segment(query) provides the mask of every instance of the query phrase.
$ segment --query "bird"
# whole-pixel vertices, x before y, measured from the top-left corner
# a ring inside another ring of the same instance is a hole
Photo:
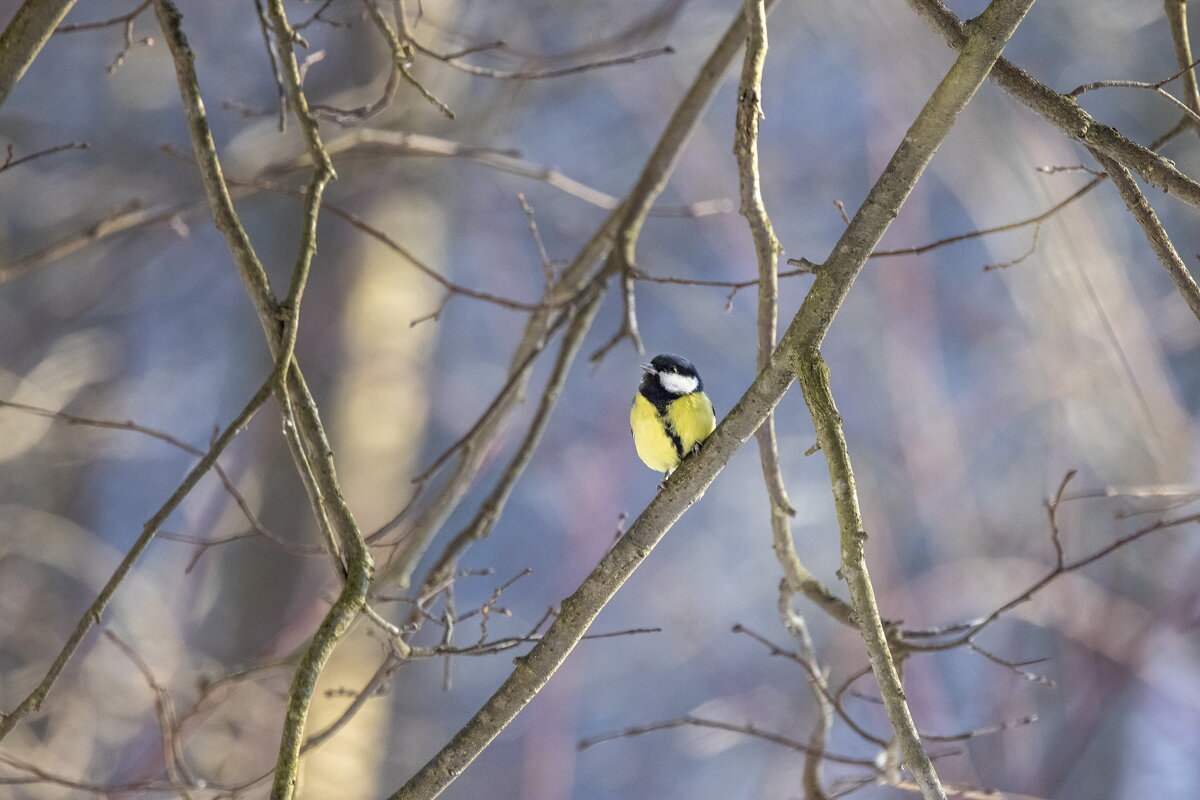
[[[630,424],[637,454],[648,467],[664,474],[664,482],[687,455],[694,451],[714,430],[716,422],[712,403],[703,388],[703,383],[695,366],[685,358],[671,354],[659,354],[641,368],[644,372],[630,412]]]

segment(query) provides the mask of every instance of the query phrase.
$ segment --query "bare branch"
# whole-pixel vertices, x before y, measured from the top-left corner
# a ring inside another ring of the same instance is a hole
[[[819,343],[858,271],[896,213],[881,213],[902,203],[956,116],[972,96],[1031,2],[995,2],[977,23],[972,41],[916,121],[913,131],[846,231],[833,259],[826,264],[771,361],[698,452],[676,470],[653,501],[609,551],[575,593],[563,602],[560,614],[537,646],[516,661],[516,669],[466,726],[402,788],[391,796],[393,800],[434,797],[442,791],[537,693],[577,643],[599,611],[684,512],[701,495],[733,453],[752,435],[792,382],[795,372]],[[700,92],[703,99],[693,107],[686,98],[659,146],[660,153],[689,129],[678,124],[681,116],[691,117],[703,107],[713,86],[746,34],[745,15],[740,12],[709,60],[692,92]],[[636,236],[653,195],[638,193],[636,187],[630,207],[633,222],[615,246],[627,246]],[[906,757],[924,787],[936,787],[936,779],[919,743]],[[672,144],[662,173],[644,173],[639,185],[659,186],[677,153]],[[876,621],[880,642],[883,637],[881,625]]]
[[[1064,493],[1068,485],[1078,472],[1072,469],[1065,474],[1053,498],[1046,499],[1045,504],[1049,522],[1051,540],[1055,551],[1056,567],[1061,569],[1064,563],[1064,551],[1057,519],[1057,510],[1063,499]]]
[[[423,97],[449,119],[453,120],[455,115],[448,106],[427,89],[412,73],[412,49],[407,36],[403,42],[378,5],[379,0],[363,0],[373,21],[384,37],[391,51],[394,67],[408,83],[414,87]]]
[[[191,491],[201,478],[216,462],[218,458],[234,437],[249,421],[270,396],[272,383],[268,380],[255,394],[242,410],[217,438],[204,456],[156,513],[147,521],[141,534],[122,560],[95,600],[84,613],[42,680],[13,711],[0,715],[0,741],[9,733],[20,719],[40,709],[55,682],[91,627],[98,624],[113,595],[136,561],[148,546],[165,521]]]
[[[1187,0],[1164,0],[1164,10],[1172,35],[1177,61],[1183,70],[1185,102],[1192,111],[1200,113],[1200,85],[1197,80],[1187,24]],[[1200,124],[1193,123],[1193,127],[1200,133]]]
[[[1112,80],[1108,81],[1098,81],[1082,85],[1067,93],[1066,97],[1074,99],[1085,92],[1101,88],[1134,88],[1150,90],[1165,98],[1183,111],[1195,124],[1200,124],[1200,114],[1162,88],[1166,84],[1186,73],[1190,73],[1199,61],[1187,65],[1183,70],[1164,80],[1154,83],[1135,81]]]
[[[63,34],[97,30],[118,25],[122,25],[137,17],[150,7],[153,0],[143,0],[134,8],[125,14],[94,22],[86,23],[77,23],[59,26],[54,30],[54,34]]]
[[[1029,247],[1024,252],[1013,258],[1003,262],[987,264],[982,268],[983,272],[1009,268],[1023,262],[1036,252],[1039,237],[1041,230],[1041,225],[1039,222],[1034,228]]]
[[[178,728],[173,702],[168,692],[157,680],[147,663],[137,654],[135,650],[112,630],[105,630],[104,634],[134,665],[142,675],[155,697],[155,704],[159,725],[165,765],[167,774],[172,783],[182,786],[196,786],[197,782],[187,766],[181,743],[177,734]],[[186,800],[191,800],[191,794],[184,788],[180,795]]]
[[[626,264],[634,264],[637,238],[654,203],[661,193],[680,156],[684,143],[704,112],[741,38],[727,33],[680,102],[626,199],[610,214],[560,275],[555,287],[554,297],[569,296],[577,293],[593,280],[605,286],[618,262],[608,258],[598,270],[596,263],[614,249],[619,249]],[[529,376],[527,361],[534,350],[544,347],[549,325],[556,323],[555,314],[540,309],[533,313],[510,363],[510,376],[516,376],[518,390],[502,404],[488,410],[487,417],[475,425],[476,432],[465,446],[452,474],[422,512],[412,520],[393,560],[380,579],[395,582],[406,588],[410,583],[413,569],[441,525],[461,500],[481,466],[486,444],[495,436],[498,427],[511,411]]]
[[[1054,688],[1056,685],[1054,681],[1042,675],[1026,671],[1023,667],[1042,662],[1047,659],[1036,659],[1018,662],[1011,661],[1000,657],[978,646],[972,639],[966,643],[970,649],[984,658],[1013,672],[1026,680],[1044,685],[1049,688]],[[1036,718],[1027,718],[1031,723]]]
[[[202,458],[206,452],[188,444],[165,432],[128,421],[115,421],[85,417],[0,399],[0,408],[7,408],[60,421],[70,425],[136,432],[164,442],[188,454]],[[238,506],[254,533],[291,550],[294,545],[265,528],[219,462],[214,462],[212,468],[225,490]]]
[[[832,729],[835,707],[828,686],[828,672],[820,666],[804,617],[792,608],[791,600],[794,594],[785,579],[780,581],[777,609],[785,628],[796,642],[798,647],[797,657],[804,666],[808,683],[817,707],[817,717],[807,743],[814,752],[806,755],[802,780],[806,795],[805,800],[831,800],[823,787],[822,772],[822,761],[819,754],[824,752]]]
[[[24,0],[0,36],[0,107],[2,105],[67,13],[73,7],[75,0]]]
[[[866,566],[864,550],[865,536],[850,459],[829,383],[828,371],[818,347],[853,281],[956,119],[993,67],[1003,47],[1032,4],[1032,0],[994,1],[976,21],[952,68],[925,105],[864,202],[850,222],[826,263],[818,271],[813,286],[780,344],[793,363],[828,465],[841,534],[841,574],[848,584],[850,601],[903,756],[927,800],[945,796],[912,720],[875,600]]]
[[[1004,232],[1015,230],[1032,225],[1039,225],[1088,193],[1105,180],[1107,176],[1101,174],[1061,201],[1055,204],[1045,211],[1033,216],[1011,223],[977,230],[937,240],[920,246],[887,250],[879,250],[872,253],[871,258],[880,258],[907,255],[918,255],[947,245]]]
[[[582,740],[577,745],[579,750],[584,750],[604,742],[616,739],[637,736],[657,731],[689,726],[716,729],[741,734],[768,741],[789,749],[817,757],[823,760],[850,765],[874,768],[874,761],[835,754],[823,750],[817,751],[805,744],[779,735],[763,731],[750,724],[738,725],[688,715],[675,719],[627,729]]]
[[[628,339],[636,352],[641,355],[646,351],[640,335],[636,312],[635,281],[634,268],[627,262],[623,248],[614,248],[609,255],[610,264],[608,271],[619,272],[620,276],[622,305],[622,320],[617,332],[591,354],[589,361],[593,363],[599,363],[608,352],[623,340]]]
[[[583,305],[569,325],[561,343],[559,353],[527,432],[492,492],[483,502],[472,521],[449,542],[421,583],[420,597],[432,599],[439,587],[449,582],[462,556],[470,545],[488,536],[502,514],[513,489],[530,462],[537,447],[541,440],[562,390],[569,370],[599,307],[602,294],[598,290]]]
[[[392,795],[392,800],[432,797],[441,792],[533,698],[578,642],[596,615],[686,508],[697,499],[735,449],[751,435],[761,420],[760,412],[774,404],[792,378],[780,364],[777,373],[759,379],[751,390],[774,396],[774,400],[746,401],[732,413],[733,426],[727,417],[724,434],[719,428],[697,455],[687,459],[650,506],[612,548],[575,593],[561,604],[561,612],[538,644],[517,662],[517,668],[468,724],[404,786]],[[649,210],[678,159],[680,149],[708,103],[745,36],[745,16],[739,12],[680,103],[628,199],[616,210],[558,280],[577,280],[615,237],[619,239],[614,246],[631,248]]]
[[[860,726],[845,710],[840,701],[840,697],[829,694],[824,677],[810,658],[803,657],[793,652],[782,649],[764,637],[738,624],[731,629],[736,633],[744,633],[767,647],[771,656],[781,656],[797,663],[804,669],[809,680],[814,686],[814,692],[819,692],[821,703],[827,703],[860,738],[872,744],[882,748],[887,746],[888,741],[870,733]]]
[[[1153,209],[1125,167],[1099,150],[1092,150],[1093,154],[1112,179],[1127,208],[1142,229],[1148,242],[1193,314],[1200,320],[1200,287],[1179,255]]]
[[[942,628],[926,630],[905,630],[903,634],[906,649],[917,651],[940,651],[962,646],[972,641],[977,634],[1017,606],[1029,601],[1048,585],[1063,575],[1079,570],[1142,538],[1153,533],[1200,522],[1200,513],[1180,517],[1160,519],[1151,524],[1119,537],[1105,546],[1084,557],[1055,566],[1020,593],[982,618]],[[935,639],[948,635],[955,635],[950,639],[926,644],[914,640]]]
[[[1040,115],[1070,138],[1095,151],[1101,152],[1139,175],[1146,181],[1194,206],[1200,206],[1200,184],[1179,171],[1169,160],[1125,137],[1111,127],[1099,124],[1073,101],[1041,83],[1004,58],[998,60],[990,75],[992,80],[1022,103]],[[910,7],[939,33],[951,47],[961,51],[968,41],[967,27],[939,0],[907,0]]]
[[[413,50],[443,62],[450,66],[473,75],[494,79],[515,80],[533,80],[555,78],[608,67],[635,63],[649,58],[675,53],[672,47],[666,46],[627,55],[609,58],[560,68],[512,71],[487,68],[461,62],[462,58],[473,53],[505,47],[504,41],[495,41],[474,46],[452,53],[441,53],[422,43],[416,38],[407,18],[405,0],[396,0],[396,15],[400,30],[400,38]]]
[[[14,158],[14,149],[12,144],[6,145],[6,158],[0,165],[0,173],[24,163],[60,152],[73,149],[88,149],[89,145],[85,143],[70,142],[46,149],[18,158]]]

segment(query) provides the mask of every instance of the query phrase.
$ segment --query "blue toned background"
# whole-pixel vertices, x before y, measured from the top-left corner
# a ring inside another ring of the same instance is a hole
[[[1200,401],[1200,328],[1107,182],[1040,225],[904,256],[869,261],[825,342],[869,532],[868,557],[883,615],[921,629],[978,617],[1014,597],[1054,564],[1044,499],[1078,469],[1058,516],[1069,559],[1081,557],[1156,519],[1195,513],[1165,489],[1197,485],[1194,420]],[[0,399],[93,418],[134,421],[203,448],[257,388],[270,363],[252,308],[202,201],[171,63],[151,12],[133,21],[134,47],[110,75],[122,27],[55,35],[0,111],[0,141],[20,157],[64,143],[88,143],[0,173]],[[526,195],[552,260],[570,261],[606,212],[546,182],[507,173],[477,159],[394,153],[353,139],[362,129],[424,133],[466,146],[505,150],[618,198],[630,189],[677,102],[740,4],[710,0],[591,3],[424,1],[415,34],[445,52],[503,39],[465,61],[508,71],[558,68],[670,45],[675,53],[547,80],[489,80],[419,56],[413,72],[458,115],[450,122],[405,85],[387,111],[354,126],[322,125],[339,173],[326,200],[359,215],[457,284],[536,303],[544,275],[517,193]],[[743,449],[598,618],[596,633],[655,627],[662,632],[584,642],[519,718],[443,795],[449,799],[799,798],[801,755],[733,732],[680,728],[576,750],[578,740],[692,714],[807,739],[816,713],[803,671],[732,628],[737,623],[790,648],[776,609],[779,578],[754,444]],[[1038,716],[1038,722],[931,748],[946,782],[1058,800],[1200,797],[1200,651],[1194,526],[1159,531],[1048,587],[979,637],[981,647],[1056,683],[1053,689],[966,650],[913,657],[904,665],[909,699],[921,730],[946,736]],[[501,387],[526,314],[457,295],[438,314],[444,290],[377,241],[325,212],[296,349],[328,425],[346,494],[364,531],[377,530],[408,502],[414,477],[469,428]],[[521,635],[579,584],[659,482],[634,456],[626,412],[647,355],[677,351],[697,363],[720,417],[753,379],[756,328],[754,291],[640,281],[636,300],[646,356],[622,343],[597,364],[585,359],[620,326],[620,297],[609,293],[539,449],[492,535],[469,550],[462,567],[495,572],[457,581],[457,611],[477,608],[521,570],[488,623],[489,636]],[[155,542],[118,593],[103,624],[134,648],[175,702],[187,764],[216,791],[263,775],[274,763],[290,671],[277,665],[310,637],[338,586],[327,562],[252,536],[205,549],[169,537]],[[835,200],[853,214],[954,56],[904,3],[853,3],[782,3],[771,16],[761,141],[765,201],[787,256],[822,262],[844,228]],[[134,431],[99,431],[0,408],[0,709],[9,710],[35,685],[121,556],[195,459]],[[1038,172],[1038,166],[1094,165],[1087,153],[993,85],[985,85],[952,131],[880,247],[906,248],[1040,214],[1089,180],[1085,172]],[[11,759],[93,786],[147,783],[164,777],[162,741],[148,682],[108,639],[90,634],[43,709],[0,744],[2,778],[27,776]],[[305,758],[301,797],[380,798],[394,791],[449,739],[510,672],[512,653],[452,660],[407,664],[339,735]],[[181,2],[217,147],[229,178],[255,178],[304,152],[295,121],[279,132],[276,91],[252,4]],[[1058,92],[1100,79],[1158,81],[1178,71],[1161,4],[1098,0],[1036,4],[1005,55]],[[746,222],[734,212],[695,217],[652,215],[638,241],[638,267],[655,277],[747,281],[757,272]],[[359,3],[335,0],[307,27],[309,101],[349,108],[382,94],[389,54]],[[791,391],[777,410],[777,427],[798,550],[812,572],[837,591],[838,545],[828,475],[800,395]],[[221,461],[265,527],[298,546],[320,541],[272,407],[267,406]],[[736,66],[689,145],[659,204],[662,209],[738,197],[732,147]],[[301,203],[295,195],[258,191],[239,198],[238,210],[276,288],[286,284],[298,244]],[[313,732],[333,721],[382,660],[383,646],[363,625],[338,646],[312,710]],[[1150,91],[1108,88],[1081,95],[1082,107],[1144,145],[1176,125],[1179,109]],[[167,523],[169,535],[211,540],[246,532],[245,518],[211,475]],[[541,358],[529,392],[431,554],[469,522],[519,442],[551,364]],[[834,685],[867,665],[860,636],[798,600]],[[1194,210],[1150,188],[1147,195],[1191,268],[1200,249]],[[845,709],[876,736],[889,730],[868,678]],[[1163,149],[1185,174],[1200,174],[1195,130],[1186,131]],[[113,18],[136,4],[93,0],[72,10],[68,25]],[[836,723],[829,751],[871,760],[878,750]],[[79,789],[44,781],[9,788],[15,798],[79,797]],[[812,279],[781,281],[780,319],[791,319]],[[127,219],[135,204],[163,220],[93,236],[97,222]],[[478,616],[458,625],[457,644],[479,639]],[[828,782],[863,776],[861,768],[827,765]],[[858,797],[909,797],[899,789],[865,786]],[[290,3],[292,21],[309,19],[321,4]],[[252,666],[264,668],[233,685],[210,682]],[[409,607],[382,597],[378,607],[403,620]],[[283,189],[301,185],[303,172],[277,178]],[[63,256],[46,252],[64,240],[79,246]],[[985,4],[954,2],[961,18]]]

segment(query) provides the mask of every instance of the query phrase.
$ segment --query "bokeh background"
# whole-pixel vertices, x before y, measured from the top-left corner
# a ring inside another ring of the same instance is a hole
[[[1027,259],[1002,269],[1031,248],[1032,228],[867,264],[825,343],[870,535],[867,554],[884,616],[924,628],[975,617],[1014,597],[1054,562],[1043,500],[1075,469],[1069,494],[1113,494],[1066,501],[1058,515],[1069,558],[1082,556],[1155,519],[1190,513],[1161,488],[1197,485],[1194,419],[1200,399],[1200,329],[1108,183],[1045,222]],[[203,204],[189,151],[173,69],[151,12],[133,21],[136,46],[110,74],[122,28],[55,35],[0,111],[0,141],[18,157],[69,141],[89,144],[0,172],[0,398],[88,417],[136,421],[203,448],[257,387],[270,363],[249,302]],[[801,756],[738,734],[680,728],[576,751],[579,739],[693,713],[806,739],[815,713],[803,672],[730,628],[737,622],[787,646],[776,608],[779,577],[754,444],[743,449],[596,621],[595,632],[660,626],[662,632],[584,642],[531,705],[443,796],[465,798],[798,798]],[[908,694],[921,730],[946,735],[1037,716],[1039,722],[934,748],[944,780],[1056,800],[1200,796],[1200,604],[1195,577],[1200,560],[1193,526],[1162,530],[1047,588],[986,632],[980,644],[1056,682],[1053,689],[964,650],[908,661]],[[732,0],[560,3],[543,0],[424,0],[416,32],[444,51],[502,39],[470,62],[511,71],[563,67],[670,44],[674,54],[549,80],[487,80],[420,57],[414,72],[458,114],[450,122],[406,86],[386,112],[354,126],[323,125],[328,142],[364,129],[426,133],[465,145],[509,151],[616,197],[627,192],[687,84],[740,5]],[[329,428],[345,490],[363,530],[376,530],[408,501],[412,478],[469,428],[501,386],[525,313],[457,296],[432,320],[443,290],[364,233],[325,213],[297,348]],[[103,623],[144,660],[185,721],[179,739],[192,770],[214,787],[240,785],[272,767],[290,671],[273,665],[308,640],[338,585],[327,562],[251,537],[207,549],[160,538],[121,587]],[[844,226],[834,201],[854,212],[954,54],[901,2],[783,2],[771,17],[762,132],[764,195],[787,256],[823,260]],[[121,556],[195,459],[141,434],[86,428],[0,408],[0,709],[10,709],[34,686]],[[524,568],[533,571],[504,591],[488,633],[519,636],[577,586],[659,482],[633,455],[626,414],[643,358],[624,342],[598,363],[576,363],[542,445],[492,536],[470,550],[462,566],[495,572],[458,581],[457,609],[473,609]],[[606,212],[552,186],[460,157],[407,156],[357,147],[336,158],[339,177],[327,194],[461,285],[536,302],[543,272],[516,194],[527,196],[552,259],[570,260]],[[93,630],[43,708],[0,744],[5,782],[31,777],[14,759],[89,787],[37,780],[3,789],[10,798],[72,798],[164,779],[162,742],[148,681],[111,640]],[[986,84],[948,138],[882,245],[903,248],[1041,213],[1091,177],[1036,168],[1091,163],[1083,151],[995,87]],[[407,664],[340,734],[304,760],[303,798],[378,798],[390,793],[436,752],[509,673],[511,654],[451,661]],[[303,153],[295,123],[279,133],[275,86],[252,3],[181,3],[219,151],[230,177],[252,178]],[[1161,2],[1048,0],[1034,7],[1006,55],[1060,92],[1101,78],[1158,81],[1178,71]],[[639,282],[638,316],[648,351],[687,354],[700,368],[720,417],[754,377],[754,291]],[[303,33],[316,53],[305,83],[311,101],[346,107],[371,103],[383,89],[389,53],[357,2],[334,0]],[[731,212],[695,218],[652,216],[639,241],[638,265],[651,275],[738,282],[756,273],[746,222]],[[319,539],[272,407],[265,408],[221,461],[267,528],[301,546]],[[798,391],[778,407],[779,437],[799,552],[818,577],[836,588],[837,533],[824,459],[803,456],[815,437]],[[660,207],[737,197],[732,138],[736,78],[731,75],[686,150]],[[286,281],[298,241],[299,199],[255,191],[237,205],[276,286]],[[334,718],[380,663],[384,648],[362,625],[338,647],[313,707],[313,731]],[[1082,106],[1143,144],[1175,126],[1180,112],[1150,91],[1106,89],[1082,95]],[[171,534],[212,539],[246,532],[244,517],[210,474],[165,526]],[[860,637],[798,600],[834,684],[866,665]],[[431,552],[468,522],[521,436],[536,403],[524,403]],[[50,258],[45,251],[134,206],[170,215]],[[1190,267],[1200,246],[1195,211],[1152,189],[1149,196]],[[888,731],[868,678],[846,708],[874,734]],[[583,349],[590,354],[620,325],[620,298],[610,294]],[[1187,174],[1200,174],[1196,131],[1186,131],[1163,151]],[[66,19],[79,24],[129,12],[134,1],[90,0]],[[836,724],[830,750],[872,759],[877,750]],[[791,318],[811,279],[783,280],[780,317]],[[288,3],[293,22],[310,18],[318,3]],[[897,789],[865,786],[858,797],[908,797]],[[537,362],[532,392],[548,374],[552,349]],[[456,642],[479,638],[475,619],[459,626]],[[961,18],[980,12],[983,3],[952,3]],[[828,781],[864,773],[830,765]],[[380,602],[398,620],[408,607]]]

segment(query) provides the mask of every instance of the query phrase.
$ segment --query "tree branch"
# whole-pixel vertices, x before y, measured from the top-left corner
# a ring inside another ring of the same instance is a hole
[[[75,0],[25,0],[0,36],[0,107],[4,103],[11,91],[21,79],[42,48],[74,4]]]
[[[313,690],[333,647],[365,604],[374,564],[340,487],[330,447],[313,397],[293,355],[299,318],[299,305],[316,247],[316,222],[323,188],[335,175],[305,100],[293,48],[294,35],[279,0],[268,1],[285,88],[300,125],[315,172],[306,197],[300,248],[285,303],[276,302],[262,266],[232,204],[207,122],[194,65],[194,57],[181,27],[182,17],[170,0],[155,0],[155,10],[171,51],[199,170],[218,230],[222,233],[254,306],[275,363],[271,383],[283,414],[289,446],[327,543],[343,577],[342,590],[308,644],[292,682],[272,793],[274,800],[287,800],[294,792],[304,725]]]
[[[1121,135],[1116,129],[1099,123],[1070,98],[1049,88],[1009,61],[1000,58],[989,76],[992,80],[1016,99],[1040,115],[1070,138],[1079,142],[1094,152],[1101,152],[1135,172],[1147,182],[1193,206],[1200,206],[1200,184],[1181,172],[1167,159]],[[940,33],[951,47],[961,51],[968,40],[967,27],[939,0],[907,0],[910,7]]]
[[[1092,150],[1093,154],[1115,185],[1130,213],[1139,224],[1148,242],[1194,315],[1200,320],[1200,288],[1178,253],[1152,207],[1124,166],[1098,150]]]
[[[692,503],[697,501],[735,451],[757,430],[790,385],[805,356],[819,344],[851,284],[960,111],[972,97],[1033,0],[996,0],[980,19],[972,39],[920,115],[828,261],[772,358],[696,455],[684,460],[655,498],[572,595],[562,602],[561,611],[540,642],[526,655],[515,660],[516,668],[468,723],[410,781],[391,796],[391,800],[415,800],[435,797],[451,783],[542,688],[582,637],[598,613]],[[745,14],[740,12],[701,74],[717,78],[723,71],[717,54],[734,50],[746,34]],[[931,797],[943,797],[911,722],[905,734],[917,743],[909,764]],[[883,631],[876,614],[873,627]],[[642,180],[662,180],[644,175]]]
[[[1194,61],[1187,24],[1187,0],[1164,0],[1164,10],[1172,35],[1178,65],[1183,71],[1185,102],[1192,112],[1200,114],[1200,89],[1194,67]],[[1200,133],[1200,124],[1192,117],[1192,127]]]
[[[781,249],[763,202],[757,144],[761,108],[761,82],[767,47],[766,8],[756,0],[747,0],[745,10],[748,22],[748,37],[737,101],[734,137],[734,152],[738,167],[740,191],[740,213],[746,218],[754,243],[758,268],[758,338],[756,368],[763,371],[775,348],[777,336],[778,262]],[[849,606],[816,579],[800,559],[793,539],[789,520],[795,513],[787,494],[780,467],[773,415],[769,415],[756,434],[764,480],[769,498],[773,548],[792,593],[802,593],[844,623],[853,625],[853,616]]]
[[[95,600],[79,620],[74,630],[38,686],[11,712],[0,716],[0,741],[4,738],[21,718],[40,709],[55,682],[90,628],[99,623],[105,609],[120,584],[166,520],[190,492],[203,475],[216,463],[219,456],[236,435],[270,396],[272,383],[268,379],[243,409],[217,438],[204,456],[188,474],[170,497],[144,525],[143,531],[118,566]]]
[[[726,70],[745,37],[743,14],[739,16],[721,39],[680,102],[627,198],[610,214],[559,277],[549,300],[575,295],[592,280],[606,281],[621,262],[613,258],[597,269],[594,264],[615,248],[629,265],[635,264],[633,254],[640,230],[679,159],[683,145],[708,106]],[[555,318],[547,309],[533,312],[510,364],[510,380],[515,380],[516,391],[502,404],[493,404],[477,424],[470,440],[465,443],[453,473],[425,509],[407,527],[394,560],[380,578],[407,588],[416,564],[447,517],[458,505],[480,468],[487,445],[524,390],[530,371],[529,355],[545,345],[545,338]],[[401,523],[404,511],[390,524]]]

